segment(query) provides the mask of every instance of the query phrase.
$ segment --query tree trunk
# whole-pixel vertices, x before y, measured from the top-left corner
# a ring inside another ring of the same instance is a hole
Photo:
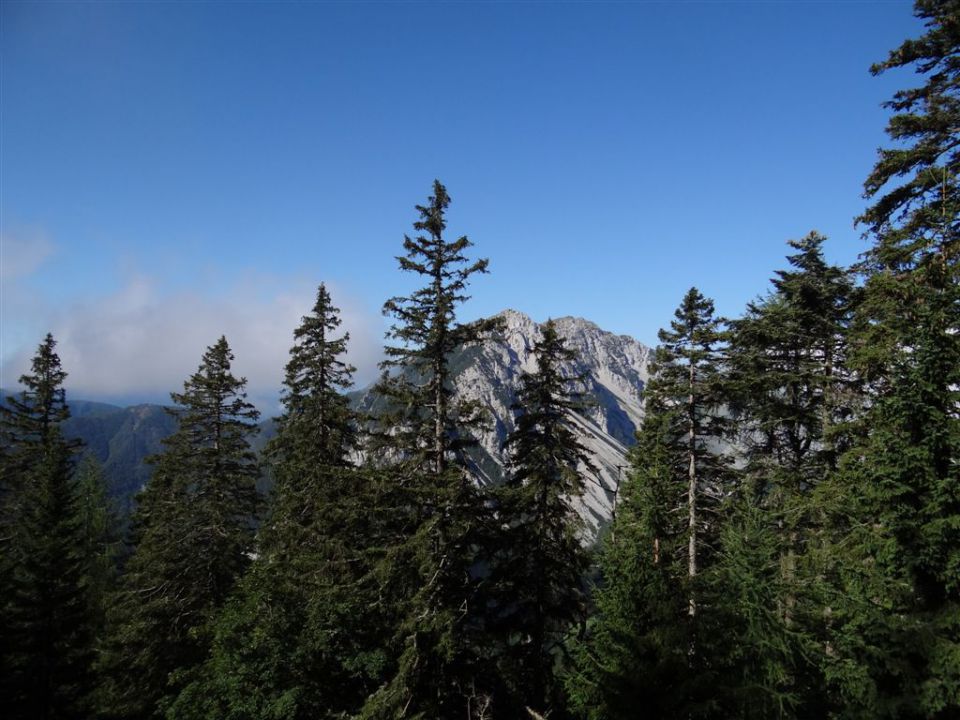
[[[688,500],[688,576],[691,581],[697,574],[697,518],[696,495],[697,478],[696,471],[696,438],[694,394],[693,390],[695,378],[695,365],[691,359],[689,370],[688,420],[689,428]],[[696,615],[696,602],[691,585],[688,608],[688,614],[692,617]]]

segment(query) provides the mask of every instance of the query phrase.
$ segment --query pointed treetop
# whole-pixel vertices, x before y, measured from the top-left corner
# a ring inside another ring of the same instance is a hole
[[[62,369],[60,358],[55,350],[57,344],[52,335],[48,333],[31,361],[31,372],[20,376],[19,383],[25,388],[19,395],[9,397],[9,406],[3,410],[5,414],[12,414],[37,425],[31,432],[39,432],[43,437],[52,426],[65,420],[70,417],[69,409],[66,404],[63,384],[68,374]]]
[[[712,300],[706,297],[695,287],[691,287],[685,295],[680,305],[675,312],[675,319],[671,321],[670,330],[661,329],[658,334],[659,341],[665,345],[672,345],[685,338],[694,343],[716,342],[716,332],[720,321],[714,317],[714,304]]]

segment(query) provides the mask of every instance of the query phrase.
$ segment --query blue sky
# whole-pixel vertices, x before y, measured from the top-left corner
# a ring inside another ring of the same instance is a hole
[[[491,273],[474,281],[465,320],[513,306],[536,319],[575,314],[650,344],[691,284],[715,299],[719,313],[736,316],[783,264],[786,240],[816,229],[830,237],[829,259],[848,264],[867,246],[852,220],[863,209],[862,184],[885,137],[884,99],[918,80],[907,71],[873,78],[868,66],[921,29],[908,2],[512,2],[442,3],[6,2],[0,5],[0,212],[3,302],[0,311],[0,384],[10,385],[47,329],[56,333],[75,394],[108,399],[160,399],[195,369],[204,347],[226,332],[255,396],[274,397],[294,326],[321,280],[330,284],[354,339],[353,360],[370,380],[385,324],[378,311],[385,298],[414,288],[393,259],[435,177],[446,184],[452,197],[448,230],[471,237],[476,255],[491,258]]]

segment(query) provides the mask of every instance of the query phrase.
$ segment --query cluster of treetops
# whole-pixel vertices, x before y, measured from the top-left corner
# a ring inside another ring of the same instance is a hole
[[[467,259],[468,239],[444,239],[448,192],[436,182],[399,259],[401,269],[424,278],[423,288],[384,305],[393,319],[376,418],[357,418],[343,394],[352,381],[336,307],[322,284],[312,311],[294,333],[276,436],[258,459],[248,443],[259,413],[247,401],[226,340],[215,342],[174,400],[179,427],[155,458],[153,478],[139,495],[127,538],[119,538],[96,467],[59,429],[68,412],[54,340],[48,335],[3,411],[0,500],[0,705],[6,718],[242,719],[359,718],[604,718],[960,718],[960,197],[957,180],[960,116],[960,4],[922,0],[916,4],[928,32],[898,49],[873,71],[915,64],[926,84],[895,95],[889,131],[897,147],[883,151],[865,186],[873,203],[860,219],[873,244],[853,269],[829,265],[816,232],[792,244],[789,266],[739,319],[723,321],[696,288],[686,294],[655,355],[643,422],[614,520],[599,544],[587,549],[574,504],[592,467],[569,424],[580,379],[565,372],[571,355],[550,322],[535,347],[538,369],[521,379],[506,483],[480,488],[471,478],[467,452],[484,408],[458,402],[451,392],[448,359],[458,347],[497,341],[496,321],[455,322],[470,276],[487,271],[487,261]],[[274,479],[269,497],[260,497],[254,485],[263,471]]]

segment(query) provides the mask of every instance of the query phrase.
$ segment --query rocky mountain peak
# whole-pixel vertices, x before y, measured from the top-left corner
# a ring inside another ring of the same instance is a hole
[[[626,464],[625,457],[642,417],[642,390],[648,378],[649,348],[628,336],[613,334],[582,318],[564,317],[553,320],[559,333],[576,356],[564,370],[569,375],[586,377],[581,390],[585,404],[584,411],[571,419],[601,472],[587,481],[587,492],[581,504],[581,513],[590,529],[595,533],[610,516],[616,491]],[[495,420],[491,429],[479,438],[480,445],[475,454],[481,482],[499,482],[505,475],[509,461],[502,449],[502,443],[515,426],[512,407],[523,372],[536,372],[536,359],[532,351],[541,334],[541,325],[519,311],[508,309],[498,314],[504,321],[504,327],[499,336],[482,345],[465,349],[453,361],[455,393],[462,398],[478,401],[488,408]]]

